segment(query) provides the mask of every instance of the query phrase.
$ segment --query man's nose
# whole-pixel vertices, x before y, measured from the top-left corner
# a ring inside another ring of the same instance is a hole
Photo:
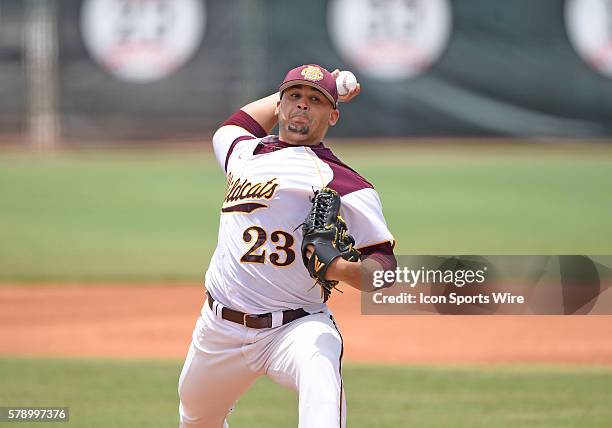
[[[309,108],[309,107],[306,102],[300,102],[297,107],[301,110],[308,110]]]

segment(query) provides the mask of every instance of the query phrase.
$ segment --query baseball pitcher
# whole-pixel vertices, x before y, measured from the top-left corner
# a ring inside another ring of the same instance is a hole
[[[340,116],[338,101],[348,102],[360,93],[359,84],[339,99],[336,83],[338,69],[332,73],[317,65],[309,64],[290,70],[276,93],[242,107],[222,124],[213,137],[215,156],[227,179],[226,195],[221,208],[218,243],[205,278],[207,297],[195,326],[191,343],[179,381],[179,425],[184,428],[227,428],[226,419],[234,404],[259,376],[267,375],[279,384],[297,391],[299,395],[299,428],[345,428],[346,414],[341,368],[343,350],[342,336],[326,303],[338,281],[364,291],[373,284],[367,280],[375,269],[395,269],[394,241],[384,219],[380,200],[371,183],[341,161],[322,142],[329,127],[337,123]],[[278,123],[279,135],[268,135]]]

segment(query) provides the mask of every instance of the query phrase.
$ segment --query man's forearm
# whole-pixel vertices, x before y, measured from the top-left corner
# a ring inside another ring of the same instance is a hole
[[[269,134],[276,125],[278,121],[278,118],[275,112],[279,98],[279,94],[278,92],[250,103],[241,108],[241,110],[248,114],[261,125],[262,128]]]
[[[367,258],[361,261],[355,262],[349,262],[338,256],[330,265],[326,273],[326,278],[343,282],[356,289],[362,291],[374,291],[373,283],[372,279],[375,271],[383,269],[382,265],[378,262],[372,259]]]

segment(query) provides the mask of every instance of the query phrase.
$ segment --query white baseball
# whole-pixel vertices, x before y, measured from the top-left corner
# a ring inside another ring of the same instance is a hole
[[[347,95],[349,91],[357,86],[357,81],[356,77],[352,72],[348,71],[341,71],[336,79],[336,84],[339,97],[340,96]]]

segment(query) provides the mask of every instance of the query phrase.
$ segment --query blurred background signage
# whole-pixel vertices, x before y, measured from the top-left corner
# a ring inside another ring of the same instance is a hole
[[[447,0],[333,0],[329,2],[328,25],[333,44],[344,59],[355,67],[357,72],[361,72],[371,77],[383,80],[394,80],[413,77],[427,70],[440,56],[447,45],[451,33],[452,19],[450,5]]]
[[[85,0],[81,10],[81,28],[83,39],[88,50],[98,63],[120,79],[136,82],[149,82],[161,79],[171,74],[183,65],[199,49],[206,22],[205,3],[197,0]]]
[[[0,0],[0,129],[5,141],[21,141],[44,147],[59,142],[74,144],[199,140],[209,138],[219,124],[238,107],[275,91],[287,70],[304,63],[317,63],[327,67],[353,70],[364,87],[358,102],[344,106],[342,123],[330,130],[330,137],[400,138],[429,137],[459,138],[496,137],[593,139],[612,136],[612,0],[514,0],[510,2],[483,0],[312,0],[307,3],[295,0]]]
[[[612,78],[612,0],[569,0],[566,4],[566,20],[568,35],[577,52],[589,66],[608,77]]]

